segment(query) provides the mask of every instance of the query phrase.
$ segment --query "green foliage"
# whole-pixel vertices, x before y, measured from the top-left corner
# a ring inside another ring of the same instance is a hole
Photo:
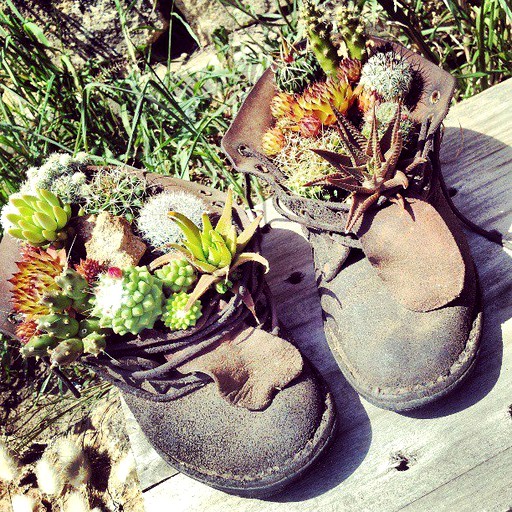
[[[162,281],[149,273],[146,267],[129,267],[123,270],[120,277],[109,273],[101,275],[94,289],[94,307],[90,316],[97,317],[102,328],[110,328],[117,334],[124,335],[130,333],[135,335],[147,328],[152,328],[162,313],[163,294],[162,289]]]
[[[61,203],[59,198],[49,191],[44,189],[37,189],[34,195],[17,193],[10,196],[9,203],[2,210],[2,225],[11,236],[22,240],[34,246],[44,246],[50,243],[62,242],[68,237],[64,229],[70,220],[71,214],[71,205]]]
[[[178,258],[172,260],[167,264],[155,271],[155,275],[162,280],[163,284],[164,290],[175,293],[184,291],[188,291],[197,280],[197,274],[193,266],[184,258]]]
[[[179,330],[183,330],[196,325],[197,321],[202,315],[202,306],[200,300],[195,300],[188,308],[187,305],[190,297],[186,292],[174,293],[170,298],[166,300],[164,307],[164,313],[162,317],[165,325],[172,331]]]

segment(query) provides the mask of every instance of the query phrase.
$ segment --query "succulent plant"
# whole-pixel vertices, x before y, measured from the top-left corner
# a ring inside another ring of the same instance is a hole
[[[288,93],[280,92],[273,97],[271,101],[270,108],[272,115],[275,119],[287,118],[292,121],[300,119],[301,114],[301,110],[296,101],[294,96]]]
[[[349,82],[353,83],[359,81],[361,73],[362,66],[362,62],[357,59],[347,58],[343,58],[339,64],[338,68],[338,72],[343,74]]]
[[[60,342],[56,347],[49,351],[50,353],[50,361],[52,366],[62,366],[67,365],[77,360],[84,352],[84,345],[82,340],[78,338],[71,338]]]
[[[66,256],[65,251],[45,250],[28,246],[22,250],[22,260],[16,263],[18,270],[9,281],[12,285],[12,302],[14,311],[25,315],[29,319],[50,313],[50,308],[42,302],[44,296],[53,292],[59,292],[60,288],[55,281],[56,277],[62,273],[66,264]]]
[[[67,314],[62,314],[54,313],[52,314],[44,315],[37,318],[38,330],[42,331],[49,335],[58,339],[69,339],[77,336],[79,329],[79,322],[74,318]]]
[[[262,264],[268,269],[268,261],[259,254],[250,252],[243,252],[256,230],[261,219],[261,215],[254,220],[238,235],[236,227],[232,222],[233,194],[231,189],[229,189],[222,214],[214,229],[207,214],[203,214],[203,231],[183,214],[176,212],[169,212],[170,218],[174,220],[183,232],[186,239],[182,245],[171,244],[172,248],[182,253],[190,263],[203,273],[193,291],[190,295],[187,307],[188,308],[212,286],[222,281],[227,281],[231,272],[241,265],[248,262],[256,262]],[[156,259],[151,263],[150,268],[154,269],[158,268],[174,258],[174,254],[168,254]]]
[[[316,59],[327,76],[335,75],[337,71],[338,59],[337,51],[331,40],[331,36],[333,28],[330,19],[322,14],[322,9],[315,0],[304,0],[299,14],[301,21],[305,28],[308,40]]]
[[[81,259],[79,264],[75,264],[75,269],[79,274],[85,278],[89,285],[91,285],[95,283],[99,275],[107,270],[106,266],[93,259],[87,258],[85,260]]]
[[[164,297],[162,290],[162,281],[149,273],[147,267],[129,267],[123,270],[112,268],[105,274],[101,274],[94,288],[94,307],[90,316],[97,317],[102,328],[110,328],[117,334],[124,335],[129,333],[137,334],[144,329],[151,328],[162,313],[162,302]]]
[[[346,49],[348,56],[353,59],[361,59],[364,55],[366,39],[365,34],[365,24],[361,9],[358,4],[352,1],[346,1],[339,4],[333,11],[333,31],[336,35],[333,37],[336,44],[336,38],[338,43],[342,42]]]
[[[306,88],[308,84],[318,79],[321,73],[321,69],[317,60],[313,54],[307,51],[300,51],[284,42],[282,48],[280,58],[275,59],[273,67],[277,86],[280,91],[291,94],[296,93],[300,93]]]
[[[360,81],[360,85],[367,89],[376,93],[381,100],[385,101],[395,101],[402,100],[409,91],[413,80],[413,73],[410,65],[405,58],[392,51],[380,52],[369,58],[362,68]]]
[[[267,132],[263,135],[261,143],[262,150],[266,155],[273,156],[280,152],[283,148],[285,144],[285,137],[283,132],[279,127],[274,127],[267,130]]]
[[[324,82],[317,82],[309,86],[302,95],[298,96],[296,100],[301,110],[300,120],[306,116],[314,116],[325,126],[329,126],[336,123],[336,116],[333,110],[333,107],[341,113],[347,112],[354,100],[353,91],[348,81],[344,75],[341,74],[337,76],[329,78]]]
[[[323,150],[315,150],[318,154],[336,168],[337,172],[306,183],[305,186],[320,185],[326,185],[339,188],[352,193],[351,198],[351,205],[346,221],[345,231],[349,232],[354,226],[358,219],[384,194],[396,201],[404,206],[404,199],[397,190],[401,188],[406,189],[409,184],[408,175],[413,174],[415,170],[426,162],[425,158],[417,156],[407,161],[401,161],[402,170],[397,168],[403,145],[403,139],[400,128],[401,106],[399,103],[395,114],[385,133],[379,140],[375,107],[373,107],[371,136],[367,140],[342,114],[338,115],[339,126],[344,142],[345,155]]]
[[[173,331],[179,330],[183,330],[196,325],[197,321],[202,315],[202,306],[200,300],[195,300],[192,304],[188,305],[190,295],[185,292],[172,294],[165,302],[164,311],[162,318],[166,327]]]
[[[392,121],[396,113],[399,104],[395,102],[385,102],[376,105],[376,111],[377,131],[380,139],[383,135],[387,128]],[[409,139],[414,129],[414,124],[411,118],[410,111],[404,106],[401,107],[400,129],[405,143]],[[361,133],[368,139],[371,135],[372,115],[367,115]]]
[[[70,220],[71,214],[71,205],[62,203],[50,190],[38,189],[34,195],[24,194],[19,193],[11,195],[6,213],[2,212],[3,224],[9,234],[14,237],[25,241],[34,246],[46,246],[53,242],[60,242],[66,239],[67,235],[64,229]]]
[[[188,261],[186,258],[177,258],[171,260],[169,263],[160,268],[155,271],[155,275],[163,282],[163,287],[165,291],[175,293],[189,290],[197,280],[197,274],[193,266]]]
[[[169,211],[177,211],[188,217],[195,223],[200,225],[202,213],[207,210],[207,205],[200,199],[192,194],[181,191],[175,192],[164,192],[150,197],[139,212],[137,220],[137,227],[143,239],[150,244],[158,252],[164,252],[169,245],[173,243],[178,243],[183,239],[183,235],[181,231],[173,221],[167,215]]]
[[[309,115],[302,118],[299,123],[299,129],[301,136],[308,138],[312,138],[316,137],[319,133],[322,127],[322,122],[314,115]],[[283,147],[285,143],[283,140]]]
[[[111,168],[107,167],[98,169],[90,181],[83,196],[84,201],[83,210],[86,214],[98,214],[105,211],[117,216],[123,217],[130,221],[134,219],[137,212],[142,206],[147,194],[147,185],[145,179],[128,170],[121,168]]]
[[[16,335],[20,340],[24,344],[28,343],[35,335],[42,334],[38,330],[37,322],[32,319],[30,320],[25,320],[18,324],[15,329]]]

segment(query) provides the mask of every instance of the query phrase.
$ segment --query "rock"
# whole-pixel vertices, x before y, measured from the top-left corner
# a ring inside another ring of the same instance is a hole
[[[257,16],[277,11],[275,0],[252,0],[250,3],[250,10],[251,14],[246,14],[236,7],[228,6],[219,1],[212,2],[211,0],[175,0],[175,4],[189,24],[202,45],[206,45],[212,42],[212,34],[218,29],[226,29],[229,33],[255,23]],[[287,0],[280,0],[280,4],[284,6],[291,2]]]
[[[13,0],[14,6],[27,18],[42,28],[51,44],[70,53],[71,60],[74,65],[80,67],[92,57],[100,61],[125,61],[129,55],[128,47],[121,23],[121,19],[114,0],[43,0],[39,1]],[[120,0],[121,8],[125,11],[126,29],[135,48],[143,47],[153,43],[169,25],[152,0]]]
[[[85,245],[87,257],[95,260],[102,264],[123,268],[137,265],[146,250],[146,244],[132,232],[130,224],[124,218],[115,216],[107,212],[103,212],[99,214],[83,217],[78,220],[76,229],[78,241]]]

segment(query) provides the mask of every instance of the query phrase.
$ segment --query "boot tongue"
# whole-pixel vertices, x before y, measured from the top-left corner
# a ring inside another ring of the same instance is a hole
[[[461,252],[449,229],[435,208],[428,203],[419,199],[407,199],[405,211],[399,204],[392,204],[384,208],[366,212],[357,230],[365,254],[393,295],[400,303],[410,310],[424,312],[439,308],[456,299],[462,293],[465,277],[465,266]]]
[[[199,372],[209,375],[217,384],[220,395],[231,404],[251,410],[261,410],[267,407],[276,393],[290,383],[301,374],[303,367],[303,359],[297,348],[287,341],[264,330],[250,327],[240,329],[236,332],[230,332],[211,349],[195,357],[188,362],[178,367],[179,371],[185,374]],[[172,361],[173,356],[167,356],[168,361]]]

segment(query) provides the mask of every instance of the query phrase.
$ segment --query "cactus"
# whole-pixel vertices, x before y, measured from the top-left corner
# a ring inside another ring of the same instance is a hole
[[[41,316],[37,320],[38,329],[58,339],[67,339],[75,337],[78,333],[79,329],[79,322],[74,318],[66,314],[52,313],[52,314]]]
[[[34,246],[46,246],[53,242],[61,242],[68,237],[64,230],[71,216],[71,205],[62,203],[50,190],[38,189],[35,195],[23,194],[19,193],[11,195],[9,202],[10,207],[3,217],[9,234],[14,237],[25,241]]]
[[[22,186],[22,192],[32,194],[39,188],[46,189],[51,191],[60,197],[56,190],[53,188],[60,179],[65,177],[69,177],[76,173],[83,174],[83,170],[89,163],[89,158],[86,153],[80,152],[74,157],[68,154],[62,153],[52,153],[40,167],[33,167],[28,169],[27,174],[27,180]]]
[[[317,60],[314,55],[309,52],[300,52],[293,49],[290,52],[284,55],[274,63],[274,70],[277,87],[282,92],[293,94],[294,93],[300,93],[306,88],[308,84],[316,80],[321,73],[321,69]]]
[[[338,59],[337,51],[330,38],[332,31],[332,23],[322,15],[319,7],[314,0],[304,0],[300,14],[300,19],[306,30],[307,37],[313,52],[319,64],[327,76],[335,75],[337,71]]]
[[[155,274],[163,283],[164,290],[168,292],[180,292],[189,290],[197,280],[197,274],[193,266],[184,258],[172,259],[168,264],[155,271]]]
[[[147,185],[145,179],[123,168],[105,168],[97,171],[94,175],[87,187],[86,192],[83,197],[84,203],[82,209],[87,214],[97,214],[106,211],[113,215],[123,217],[131,222],[142,205],[147,195]]]
[[[41,302],[52,313],[61,313],[73,306],[73,300],[62,292],[62,290],[53,290],[43,295]]]
[[[82,338],[83,348],[84,353],[87,353],[93,355],[98,355],[105,349],[106,345],[106,336],[97,332],[92,332],[86,336]]]
[[[384,102],[376,106],[376,111],[377,131],[379,138],[381,138],[393,119],[399,104],[392,102]],[[414,124],[411,118],[411,113],[406,107],[401,106],[400,128],[405,145],[414,131]],[[360,132],[367,138],[370,138],[372,129],[371,125],[373,116],[367,114],[364,126]]]
[[[177,192],[164,192],[151,197],[144,205],[139,212],[137,220],[137,227],[143,239],[149,243],[158,252],[164,251],[169,244],[178,243],[184,238],[180,230],[172,220],[166,214],[170,211],[177,211],[183,214],[192,220],[195,224],[200,224],[202,212],[207,211],[207,205],[200,199],[194,195],[186,192],[179,191]]]
[[[146,267],[128,267],[122,271],[118,269],[109,269],[108,273],[101,275],[93,290],[94,294],[92,316],[97,317],[102,328],[111,328],[117,334],[123,335],[128,333],[137,334],[145,328],[152,328],[162,312],[163,293],[161,280],[150,274]]]
[[[364,17],[359,7],[350,1],[345,3],[341,3],[334,11],[334,31],[343,42],[350,58],[359,60],[363,58],[366,43]]]
[[[393,51],[377,53],[368,59],[362,68],[360,81],[360,85],[367,89],[376,93],[381,100],[386,101],[395,101],[403,99],[410,89],[413,78],[413,73],[410,64],[402,57]]]
[[[70,338],[59,343],[54,349],[50,351],[50,361],[52,366],[62,366],[70,364],[83,354],[84,350],[84,343],[78,338]]]
[[[22,348],[21,352],[24,357],[44,357],[49,355],[51,349],[53,349],[58,345],[60,340],[48,334],[40,334],[40,335],[32,337],[30,341]]]
[[[188,308],[187,306],[190,296],[185,292],[181,292],[172,295],[169,299],[166,300],[164,307],[164,313],[162,317],[165,325],[173,331],[179,330],[183,330],[196,325],[197,320],[202,316],[202,306],[200,300],[195,300]]]

